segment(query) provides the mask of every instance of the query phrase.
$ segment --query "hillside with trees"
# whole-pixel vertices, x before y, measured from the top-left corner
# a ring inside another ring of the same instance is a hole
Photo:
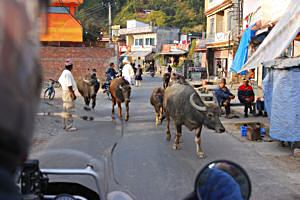
[[[133,19],[149,23],[150,22],[155,25],[162,26],[167,26],[178,27],[184,32],[199,32],[204,31],[205,27],[204,8],[204,0],[116,0],[112,2],[112,12],[113,24],[119,24],[124,28],[126,25],[126,20]],[[85,0],[84,4],[80,6],[76,16],[81,22],[86,31],[96,35],[99,30],[107,34],[108,26],[108,8],[105,6],[108,0]]]

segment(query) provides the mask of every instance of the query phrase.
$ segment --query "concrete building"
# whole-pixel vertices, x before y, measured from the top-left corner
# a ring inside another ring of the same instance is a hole
[[[248,53],[249,58],[253,55],[260,44],[268,34],[268,33],[273,27],[277,22],[280,17],[287,11],[287,7],[291,0],[244,0],[242,5],[243,11],[243,29],[245,29],[251,25],[258,22],[261,24],[261,28],[257,31],[256,36],[252,41]],[[292,57],[300,55],[300,45],[299,38],[295,38],[295,40],[291,43],[289,47],[286,51],[286,56],[292,56]],[[262,67],[256,66],[255,70],[255,75],[254,79],[257,83],[258,86],[262,86],[262,81],[265,74],[265,69]]]
[[[163,44],[169,44],[174,42],[174,40],[179,40],[179,36],[180,30],[176,28],[158,27],[148,24],[134,20],[127,20],[127,27],[119,30],[119,34],[126,37],[126,47],[119,48],[123,51],[121,56],[125,56],[129,57],[135,61],[139,56],[143,60],[147,60],[147,57],[151,56],[152,53],[156,53],[161,51]]]
[[[242,20],[240,2],[240,0],[205,0],[205,15],[207,19],[207,41],[206,43],[207,53],[208,71],[210,76],[218,76],[229,77],[229,69],[231,65],[233,58],[235,48],[233,47],[237,46],[238,40],[238,36],[241,32]]]

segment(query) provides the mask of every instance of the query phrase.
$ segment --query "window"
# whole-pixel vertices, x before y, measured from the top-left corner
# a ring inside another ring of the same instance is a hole
[[[211,18],[210,21],[210,34],[214,34],[214,30],[215,26],[214,28],[215,24],[214,26],[215,23],[214,18]]]
[[[139,39],[139,45],[142,46],[143,44],[143,39]]]
[[[232,21],[233,17],[229,12],[228,14],[227,21],[228,19],[227,24],[228,24],[227,31],[231,31],[232,27]]]
[[[155,46],[155,38],[150,38],[150,44],[151,46]]]
[[[148,46],[154,46],[155,44],[155,38],[146,38],[145,41],[145,45]]]
[[[145,43],[145,45],[149,46],[150,44],[150,38],[146,38]]]
[[[135,41],[134,45],[137,46],[142,46],[143,44],[143,39],[135,39]]]
[[[137,39],[135,39],[135,44],[134,42],[135,46],[139,46],[139,40]]]
[[[70,8],[68,7],[49,7],[48,10],[49,13],[58,13],[63,14],[70,13]]]

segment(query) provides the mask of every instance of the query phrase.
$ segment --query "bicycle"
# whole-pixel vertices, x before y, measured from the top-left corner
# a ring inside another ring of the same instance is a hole
[[[55,96],[55,91],[54,87],[55,83],[57,83],[59,82],[52,79],[49,79],[50,81],[49,85],[44,92],[44,99],[47,100],[45,99],[53,100]]]

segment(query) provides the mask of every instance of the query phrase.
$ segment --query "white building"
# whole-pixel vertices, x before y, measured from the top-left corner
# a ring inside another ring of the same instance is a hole
[[[176,28],[158,27],[148,24],[134,20],[127,20],[127,27],[119,30],[119,34],[126,37],[126,48],[127,52],[122,54],[124,56],[132,57],[133,60],[136,60],[139,56],[143,60],[147,60],[147,56],[152,55],[150,54],[160,52],[163,44],[173,43],[174,40],[179,40],[179,36],[180,30]]]

